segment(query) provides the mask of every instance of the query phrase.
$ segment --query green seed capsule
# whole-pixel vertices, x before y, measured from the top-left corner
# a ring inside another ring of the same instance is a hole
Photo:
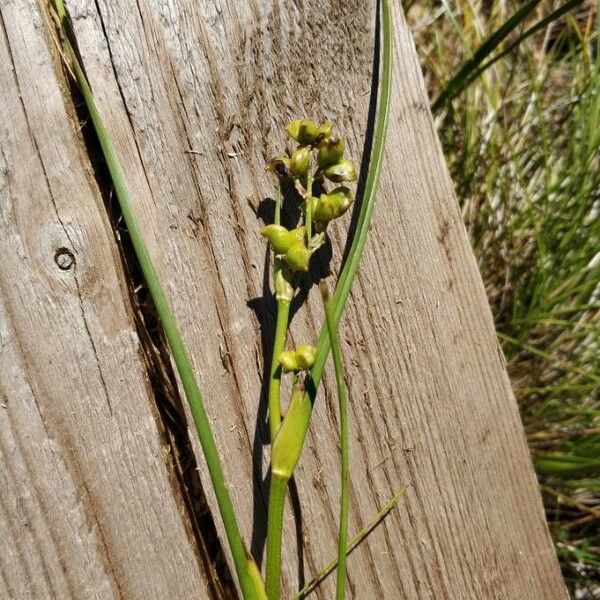
[[[306,226],[301,226],[289,231],[295,242],[302,242],[305,240],[306,232]]]
[[[340,161],[326,168],[324,171],[325,176],[332,181],[337,183],[346,182],[352,182],[357,180],[357,176],[354,164],[349,160],[342,158]]]
[[[329,122],[325,122],[319,126],[318,131],[318,137],[321,141],[322,140],[328,139],[332,135],[333,131],[333,127],[331,123]]]
[[[343,215],[353,203],[354,198],[349,188],[341,186],[336,188],[331,192],[327,194],[321,194],[317,203],[313,211],[313,217],[315,221],[328,222]]]
[[[293,151],[290,160],[290,173],[295,177],[302,177],[306,175],[310,165],[310,149],[306,146],[302,146]]]
[[[299,242],[304,242],[307,227],[303,226],[293,229],[291,231],[281,225],[271,224],[262,228],[261,233],[269,242],[273,248],[276,254],[285,254],[294,243]]]
[[[295,271],[308,271],[311,253],[303,241],[293,243],[286,252],[284,259],[290,268]]]
[[[316,348],[310,345],[301,345],[297,347],[295,352],[297,364],[300,370],[309,370],[314,365],[316,354]]]
[[[271,171],[280,177],[288,177],[290,172],[290,160],[286,157],[280,157],[282,156],[271,159],[267,164],[267,170]]]
[[[289,136],[300,144],[303,145],[310,144],[315,140],[319,133],[316,123],[310,120],[294,120],[288,125],[286,129]]]
[[[294,372],[298,370],[298,364],[296,354],[294,351],[284,351],[279,355],[278,360],[282,367],[285,372]]]
[[[284,254],[289,250],[290,246],[296,242],[298,238],[297,234],[294,234],[281,225],[271,224],[262,228],[261,233],[269,242],[273,248],[276,254]]]
[[[343,139],[339,138],[330,138],[322,143],[319,147],[317,158],[319,168],[324,169],[329,166],[338,163],[343,156],[345,148],[345,143]]]

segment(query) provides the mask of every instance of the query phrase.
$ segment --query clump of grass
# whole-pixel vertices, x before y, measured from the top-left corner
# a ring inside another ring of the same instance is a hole
[[[464,217],[481,270],[542,487],[549,522],[567,582],[578,598],[590,598],[600,570],[600,273],[600,69],[597,5],[591,2],[537,2],[515,5],[499,0],[484,2],[423,1],[406,7],[424,69],[428,90],[434,103],[436,121]],[[469,84],[469,74],[478,74]]]

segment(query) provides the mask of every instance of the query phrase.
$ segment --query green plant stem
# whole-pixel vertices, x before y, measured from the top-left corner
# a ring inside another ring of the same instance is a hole
[[[293,390],[288,412],[272,444],[271,463],[271,479],[269,497],[267,535],[266,582],[267,593],[269,600],[278,600],[280,591],[282,531],[282,526],[284,503],[288,483],[292,476],[294,468],[301,453],[303,437],[297,427],[296,415],[303,403],[304,391],[296,379]]]
[[[273,443],[281,423],[280,391],[282,370],[279,361],[279,356],[285,349],[285,344],[289,320],[290,302],[286,300],[277,300],[277,312],[275,334],[273,346],[273,352],[271,364],[268,399],[270,438]]]
[[[313,179],[313,175],[309,172],[307,176],[307,181],[305,201],[305,221],[307,242],[310,242],[312,235],[312,205],[310,201],[310,197],[312,196]]]
[[[280,354],[284,351],[289,321],[290,300],[277,299],[277,315],[270,375],[268,401],[270,435],[272,443],[271,478],[269,497],[267,534],[266,589],[269,600],[280,597],[280,581],[282,534],[282,524],[287,487],[292,471],[286,477],[277,471],[277,452],[275,441],[281,425],[281,380],[282,370],[278,359]],[[310,172],[307,176],[305,214],[305,220],[307,240],[310,241],[312,234],[312,210],[308,199],[312,193],[313,178]],[[297,403],[298,395],[297,387],[294,387],[289,413]],[[276,222],[279,217],[278,210],[281,200],[281,196],[276,197]],[[275,279],[281,267],[275,267]]]
[[[385,145],[390,102],[392,63],[392,40],[391,19],[388,0],[382,0],[382,56],[379,94],[374,139],[365,188],[357,222],[357,226],[347,260],[342,269],[331,303],[332,325],[337,327],[360,262],[370,224]],[[285,485],[283,496],[301,453],[310,422],[312,408],[329,350],[329,338],[326,325],[320,334],[314,366],[310,373],[307,393],[300,390],[293,394],[289,409],[273,441],[271,463],[272,484]],[[280,581],[281,531],[276,527],[280,502],[278,489],[273,497],[270,492],[268,515],[267,558],[267,577],[266,586],[269,600],[278,600]],[[273,565],[277,558],[280,564]]]
[[[277,298],[277,308],[276,325],[270,373],[268,396],[268,405],[270,438],[272,443],[281,423],[280,393],[281,381],[281,368],[278,361],[279,356],[285,348],[286,337],[289,320],[290,300]],[[275,208],[275,224],[280,226],[281,216],[281,208],[282,200],[281,183],[279,183],[276,189]],[[281,261],[274,257],[274,281],[276,281],[282,270],[282,265]]]
[[[349,454],[347,400],[346,385],[345,387],[343,364],[337,329],[334,323],[330,298],[327,286],[323,281],[321,286],[327,327],[330,341],[338,394],[339,415],[340,423],[341,478],[340,501],[340,509],[338,543],[338,563],[336,589],[336,600],[343,600],[345,596],[346,572],[346,555],[348,520],[349,486]]]
[[[283,520],[285,504],[285,500],[289,478],[285,476],[276,474],[272,470],[271,475],[269,494],[267,539],[266,574],[266,592],[269,600],[278,600],[280,596],[281,564],[282,534],[283,532]]]
[[[232,554],[242,593],[245,599],[255,598],[254,585],[248,573],[248,555],[244,546],[220,461],[219,455],[199,388],[195,379],[193,369],[182,338],[151,258],[134,212],[132,200],[114,146],[95,103],[91,89],[73,48],[70,42],[66,11],[62,0],[55,0],[55,7],[67,39],[66,43],[75,76],[93,123],[112,181],[134,250],[161,322],[191,410],[204,455]]]
[[[268,600],[265,587],[265,583],[259,568],[253,558],[249,555],[248,560],[248,576],[253,585],[254,596],[254,600]]]
[[[274,224],[280,225],[281,217],[281,206],[282,200],[281,185],[279,182],[276,188],[275,206],[274,217]]]

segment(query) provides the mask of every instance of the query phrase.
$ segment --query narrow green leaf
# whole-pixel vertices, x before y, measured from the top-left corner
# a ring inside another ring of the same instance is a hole
[[[406,488],[401,488],[393,497],[389,499],[381,509],[369,522],[366,527],[361,530],[351,539],[346,551],[346,557],[357,548],[366,538],[383,520],[388,515],[398,502],[406,493]],[[334,558],[306,585],[294,596],[292,600],[299,600],[304,598],[314,591],[333,571],[336,567],[338,563],[338,558]]]
[[[484,41],[471,58],[464,62],[462,66],[446,85],[432,105],[432,110],[434,113],[439,110],[453,98],[463,90],[470,76],[477,70],[479,65],[487,59],[503,40],[522,24],[527,16],[540,2],[540,0],[529,0],[520,8]]]
[[[516,38],[509,46],[479,67],[472,77],[468,81],[466,85],[468,85],[483,72],[493,64],[514,50],[526,39],[538,31],[546,27],[583,2],[583,0],[570,0],[557,8],[544,18],[539,21]]]
[[[349,453],[347,396],[344,375],[343,364],[337,329],[334,321],[329,293],[326,283],[322,282],[321,287],[327,326],[331,347],[337,387],[340,425],[341,469],[340,509],[338,543],[338,564],[336,590],[336,600],[343,600],[345,596],[346,570],[346,557],[348,518],[349,492]]]
[[[552,453],[549,453],[535,457],[534,461],[537,472],[546,475],[559,475],[561,476],[585,473],[600,473],[600,458],[594,457],[571,455]]]
[[[331,302],[334,328],[338,325],[361,260],[371,221],[381,169],[386,139],[390,105],[392,70],[392,26],[388,0],[382,0],[382,53],[380,83],[373,144],[362,202],[357,202],[360,206],[356,229],[346,261],[343,266]],[[329,350],[330,343],[326,324],[324,325],[319,338],[315,363],[311,372],[311,384],[309,392],[313,400],[322,374]]]
[[[483,62],[489,54],[495,47],[478,54],[491,39],[504,27],[509,23],[510,19],[487,40],[482,45],[476,54],[464,64],[455,76],[446,85],[432,106],[432,112],[436,112],[461,93],[487,69],[499,60],[510,53],[526,39],[562,16],[583,2],[583,0],[570,0],[521,34],[502,51],[487,61]],[[515,24],[496,44],[500,43],[519,23]],[[516,17],[520,11],[518,11],[512,18]]]
[[[247,554],[241,536],[208,417],[186,348],[146,245],[134,211],[131,195],[114,146],[96,105],[89,83],[70,40],[73,38],[63,0],[55,0],[55,7],[66,40],[65,44],[77,82],[84,99],[103,153],[135,253],[164,331],[192,413],[231,550],[244,599],[255,599],[255,585],[248,571]]]

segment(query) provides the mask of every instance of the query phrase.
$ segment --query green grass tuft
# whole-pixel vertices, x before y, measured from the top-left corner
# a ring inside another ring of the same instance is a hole
[[[597,597],[600,571],[600,93],[600,67],[597,5],[592,2],[532,2],[512,4],[498,0],[479,2],[425,0],[405,5],[424,70],[430,98],[435,99],[436,123],[492,309],[542,488],[549,522],[564,573],[571,590],[580,598]]]

